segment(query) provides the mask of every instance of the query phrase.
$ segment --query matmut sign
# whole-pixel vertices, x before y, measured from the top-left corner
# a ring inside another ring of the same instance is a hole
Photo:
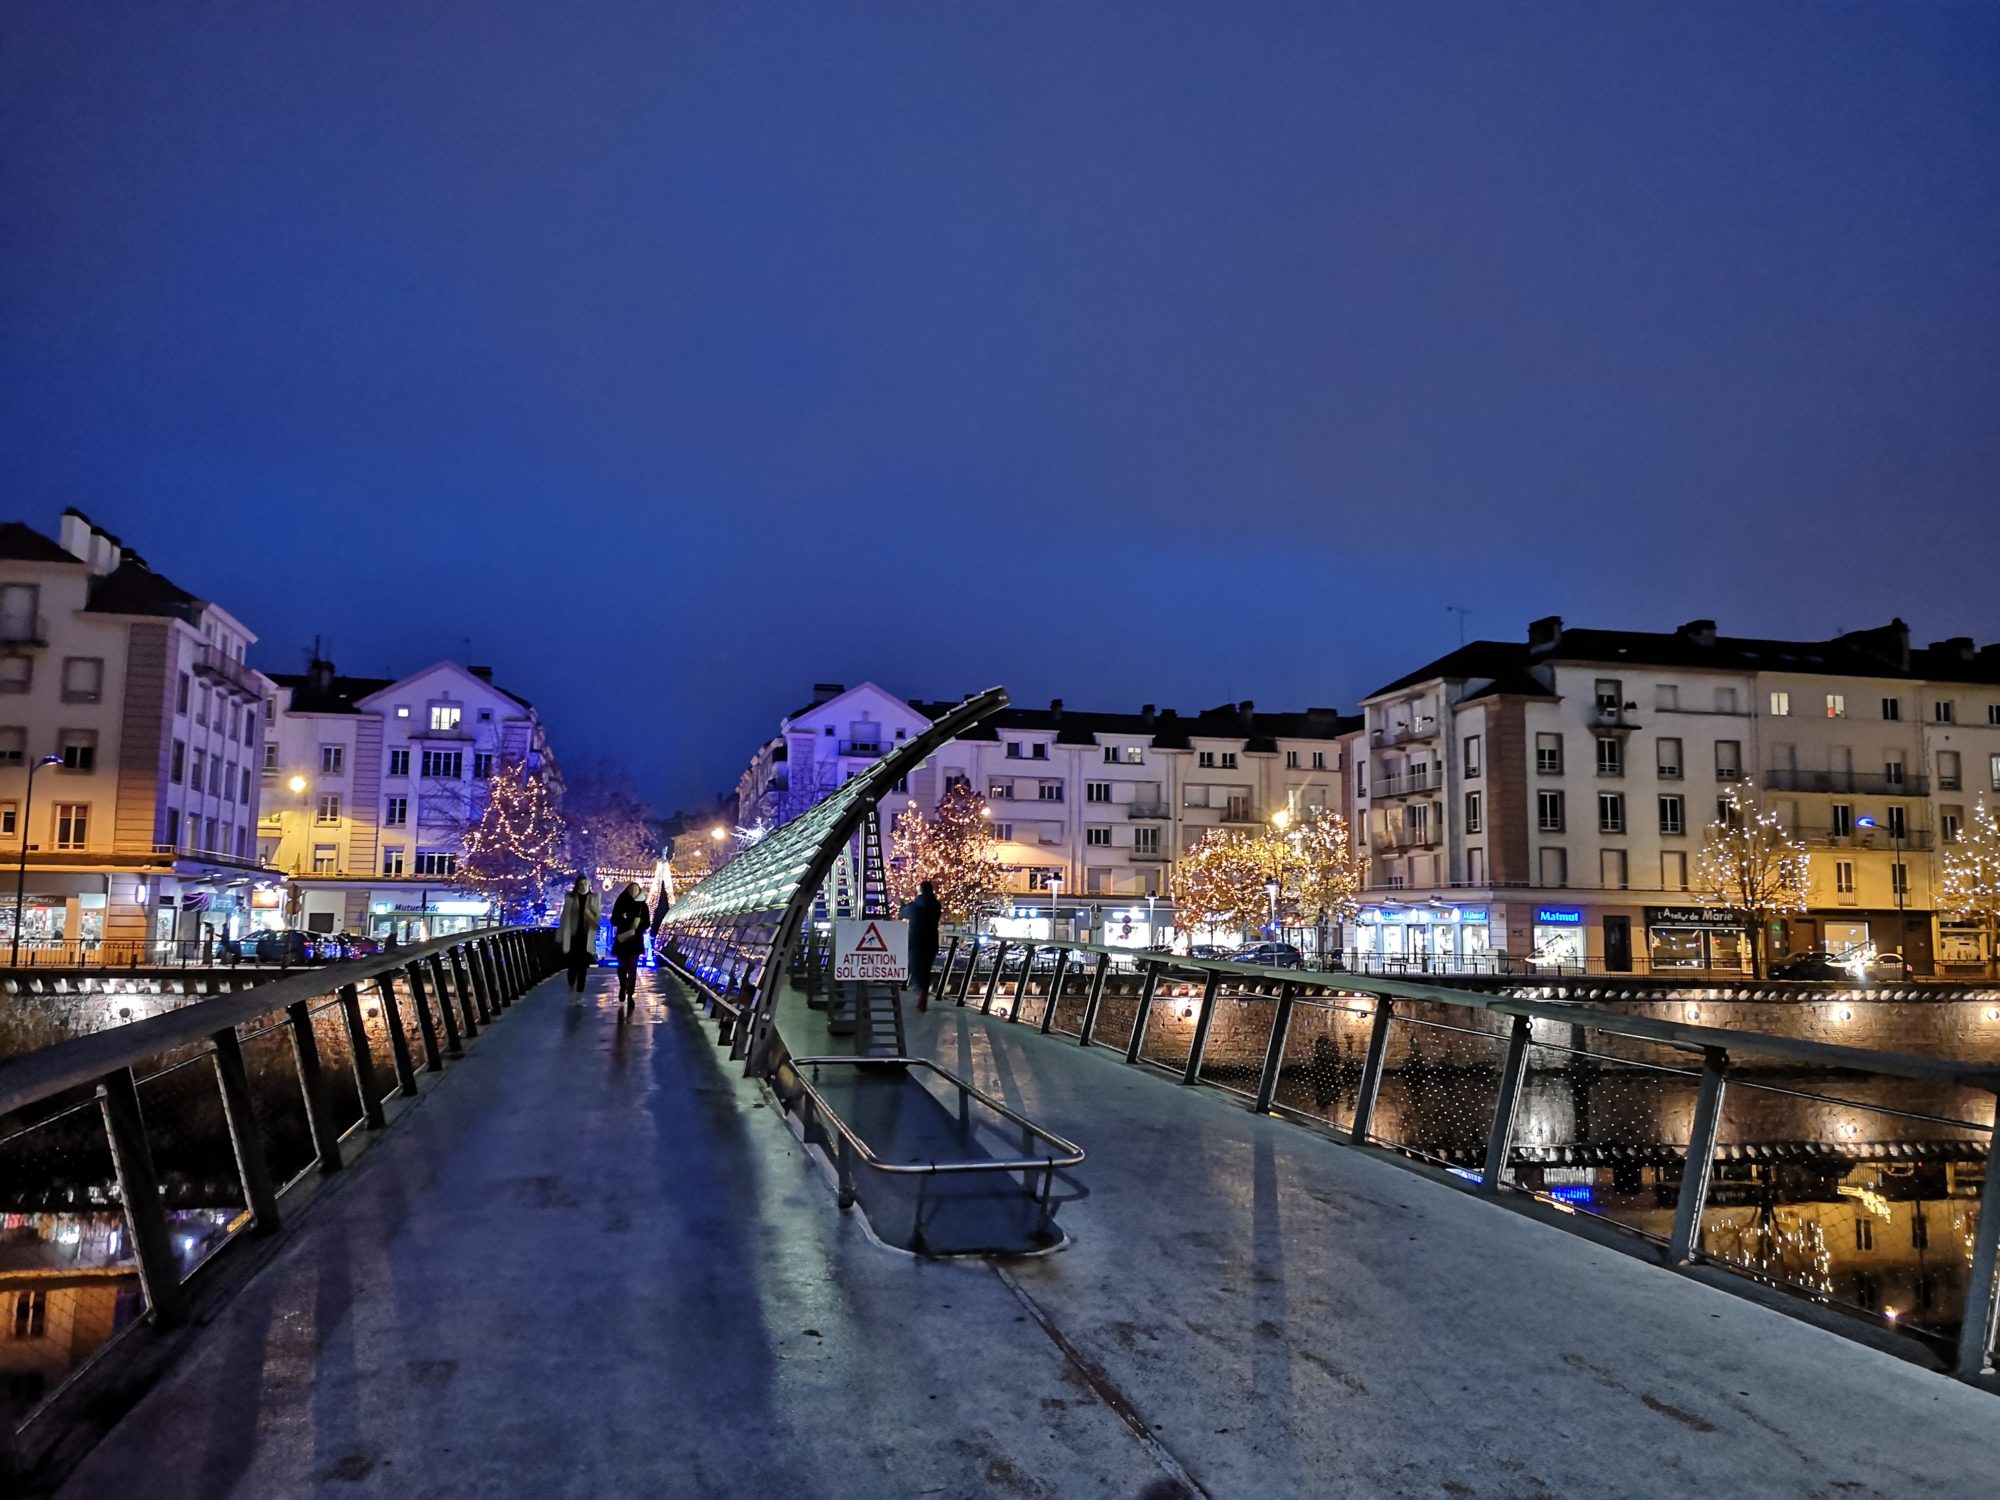
[[[835,981],[879,981],[906,982],[909,976],[908,953],[909,923],[901,921],[877,919],[835,921]]]

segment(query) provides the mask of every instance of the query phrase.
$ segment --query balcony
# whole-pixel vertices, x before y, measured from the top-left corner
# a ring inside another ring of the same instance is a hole
[[[878,758],[884,754],[884,746],[878,741],[843,740],[838,742],[838,754],[845,758],[860,758],[869,759]]]
[[[1413,829],[1405,828],[1372,833],[1370,837],[1370,852],[1380,854],[1437,848],[1441,843],[1441,833],[1431,826]]]
[[[1442,776],[1432,774],[1435,768],[1423,768],[1402,776],[1384,776],[1379,778],[1372,794],[1378,798],[1386,798],[1442,791]]]
[[[1926,851],[1934,847],[1935,833],[1929,829],[1908,829],[1899,838],[1885,827],[1854,828],[1844,832],[1837,831],[1830,827],[1803,826],[1794,830],[1794,836],[1809,847],[1870,850],[1878,852],[1911,851]]]
[[[1403,743],[1434,738],[1438,732],[1438,724],[1435,716],[1421,715],[1408,720],[1393,722],[1371,732],[1371,743],[1376,746],[1392,746]]]
[[[17,646],[46,646],[48,634],[46,617],[20,615],[0,617],[0,645]]]
[[[1128,805],[1128,816],[1133,819],[1167,820],[1170,815],[1170,809],[1165,802],[1157,800],[1135,801]]]
[[[1161,849],[1143,850],[1135,849],[1131,852],[1131,857],[1134,863],[1158,863],[1166,861],[1169,856]]]
[[[1636,717],[1636,703],[1619,704],[1599,702],[1590,711],[1589,720],[1593,728],[1618,732],[1629,732],[1640,727]]]
[[[1261,815],[1246,804],[1230,804],[1221,810],[1219,821],[1225,824],[1259,824],[1264,821]]]
[[[263,695],[257,676],[246,664],[230,656],[217,646],[205,644],[198,649],[193,666],[195,676],[220,685],[248,701],[260,701]]]
[[[1844,771],[1802,771],[1790,769],[1775,769],[1764,772],[1765,790],[1829,794],[1862,794],[1895,797],[1920,797],[1928,795],[1929,780],[1927,776],[1906,774],[1893,780],[1885,774]]]

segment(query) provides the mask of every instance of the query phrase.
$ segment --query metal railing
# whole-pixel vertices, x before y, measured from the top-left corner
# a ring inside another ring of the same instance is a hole
[[[334,969],[304,972],[0,1061],[0,1213],[14,1215],[68,1274],[42,1291],[32,1315],[63,1320],[70,1336],[50,1345],[46,1364],[0,1390],[0,1473],[23,1474],[45,1459],[67,1424],[110,1395],[135,1361],[103,1359],[143,1329],[149,1338],[186,1321],[229,1264],[248,1265],[231,1247],[278,1230],[288,1191],[342,1168],[350,1135],[383,1129],[397,1100],[416,1097],[421,1073],[437,1073],[554,965],[553,944],[538,930],[496,930],[452,936]]]
[[[1788,769],[1767,769],[1762,774],[1763,790],[1840,794],[1867,794],[1897,797],[1923,797],[1928,793],[1928,776],[1921,774],[1906,774],[1893,777],[1887,774],[1844,771],[1807,771]]]
[[[213,939],[170,940],[150,939],[23,939],[14,965],[0,969],[2,979],[14,969],[150,969],[231,968],[287,970],[323,960],[302,960],[287,951],[265,959],[260,958],[255,934],[237,940]]]
[[[256,673],[245,664],[213,644],[205,644],[198,648],[194,664],[195,674],[217,681],[254,701],[263,698],[262,686]]]
[[[1185,1084],[1206,1083],[1249,1099],[1251,1107],[1330,1127],[1349,1140],[1436,1163],[1485,1192],[1522,1192],[1564,1213],[1585,1213],[1655,1244],[1670,1267],[1705,1262],[1879,1321],[1924,1341],[1962,1378],[1975,1379],[1994,1362],[1996,1269],[2000,1264],[2000,1153],[1992,1149],[2000,1070],[1950,1061],[1612,1013],[1584,1005],[1362,976],[1263,968],[1066,943],[952,942],[936,981],[940,998],[1164,1070]],[[1874,1242],[1877,1229],[1921,1264],[1900,1290],[1885,1291],[1882,1274],[1827,1245],[1828,1228]]]

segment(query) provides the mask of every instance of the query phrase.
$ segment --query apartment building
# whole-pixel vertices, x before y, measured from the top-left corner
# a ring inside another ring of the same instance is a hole
[[[261,771],[263,819],[258,830],[262,857],[287,877],[288,921],[308,929],[411,940],[474,928],[490,918],[489,902],[457,883],[464,834],[478,819],[494,775],[521,764],[561,784],[544,728],[532,703],[494,684],[490,668],[441,662],[400,679],[345,676],[317,657],[304,674],[277,674]]]
[[[1935,910],[1941,846],[1958,837],[1977,791],[2000,789],[2000,650],[1957,639],[1914,650],[1902,621],[1818,642],[1724,637],[1705,619],[1666,633],[1569,629],[1555,616],[1531,624],[1526,643],[1474,642],[1380,689],[1363,701],[1365,747],[1354,756],[1353,805],[1373,856],[1370,895],[1349,942],[1363,962],[1475,968],[1491,955],[1619,972],[1747,965],[1739,931],[1700,904],[1691,887],[1702,837],[1732,789],[1775,815],[1812,853],[1809,910],[1772,933],[1771,951],[1902,951],[1921,972],[1983,960],[1978,933]]]
[[[1345,808],[1343,755],[1361,720],[1326,709],[1260,714],[1249,701],[1185,716],[1148,705],[1136,713],[1081,712],[1056,699],[1045,709],[1010,707],[941,749],[902,785],[884,815],[935,807],[953,780],[977,789],[991,808],[1000,859],[1009,874],[1009,904],[993,925],[1005,935],[1046,937],[1058,915],[1064,932],[1095,931],[1118,943],[1145,947],[1173,921],[1168,875],[1174,859],[1212,828],[1257,827],[1278,812]],[[851,688],[822,683],[809,703],[785,719],[739,781],[738,821],[778,823],[803,810],[896,744],[920,732],[953,705],[902,700],[871,682]]]
[[[228,612],[156,573],[122,541],[73,508],[63,514],[57,540],[19,522],[0,523],[0,846],[27,865],[19,925],[25,945],[106,941],[137,946],[235,936],[248,925],[252,902],[272,884],[257,862],[254,835],[267,680],[244,663],[254,636]],[[9,891],[0,940],[11,943],[16,911]]]

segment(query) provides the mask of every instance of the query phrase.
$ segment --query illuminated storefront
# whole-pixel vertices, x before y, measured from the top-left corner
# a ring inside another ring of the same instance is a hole
[[[1475,972],[1491,967],[1492,942],[1489,910],[1483,906],[1464,906],[1442,902],[1425,902],[1409,905],[1387,903],[1365,906],[1356,914],[1350,963],[1359,970],[1406,969],[1421,972]]]
[[[1645,909],[1649,965],[1656,972],[1690,969],[1714,969],[1730,972],[1744,971],[1743,929],[1725,915],[1702,907],[1649,907]]]
[[[1531,960],[1538,968],[1582,970],[1587,962],[1584,917],[1581,909],[1570,907],[1538,906],[1535,910],[1531,938]]]

